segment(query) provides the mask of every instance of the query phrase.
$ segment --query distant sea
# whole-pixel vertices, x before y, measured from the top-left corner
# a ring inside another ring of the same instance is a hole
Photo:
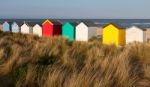
[[[55,19],[53,20],[58,20],[62,22],[62,23],[71,22],[75,22],[79,23],[83,21],[84,22],[85,21],[92,22],[98,26],[103,26],[109,23],[114,23],[119,24],[123,26],[134,25],[146,27],[150,27],[150,19]],[[25,21],[36,22],[41,22],[45,20],[46,19],[0,19],[0,21],[23,21],[21,22]]]

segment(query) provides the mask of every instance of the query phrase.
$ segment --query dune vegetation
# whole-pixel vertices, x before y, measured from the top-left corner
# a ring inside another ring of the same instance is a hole
[[[0,36],[0,87],[150,87],[150,43],[141,43],[135,42],[122,47],[117,47],[114,45],[102,45],[99,40],[93,39],[88,42],[76,42],[78,41],[71,42],[66,39],[60,37],[48,38],[39,38],[38,36],[9,33],[2,33],[1,31]]]

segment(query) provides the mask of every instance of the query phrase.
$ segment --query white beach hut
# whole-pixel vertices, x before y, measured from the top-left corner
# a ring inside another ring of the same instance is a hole
[[[32,31],[34,24],[33,22],[24,22],[24,23],[21,27],[21,33],[26,34],[32,34]]]
[[[147,41],[146,38],[146,29],[141,28],[137,26],[132,26],[126,29],[126,44],[136,41],[139,42],[146,42]]]
[[[15,33],[19,33],[22,25],[23,25],[23,22],[13,22],[12,25],[12,30],[11,31]]]
[[[76,36],[75,34],[76,38],[76,41],[87,41],[91,38],[97,35],[97,31],[98,27],[97,27],[92,23],[85,22],[81,22],[80,24],[76,26]]]
[[[39,25],[37,22],[33,27],[33,34],[36,35],[40,36],[41,38],[42,34],[42,28],[39,22]]]

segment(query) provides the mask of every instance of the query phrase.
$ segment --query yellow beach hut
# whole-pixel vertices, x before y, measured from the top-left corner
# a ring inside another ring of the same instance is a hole
[[[111,23],[107,25],[103,28],[103,37],[102,35],[103,40],[103,44],[115,44],[117,46],[125,45],[125,29],[124,29],[121,27],[115,24]]]

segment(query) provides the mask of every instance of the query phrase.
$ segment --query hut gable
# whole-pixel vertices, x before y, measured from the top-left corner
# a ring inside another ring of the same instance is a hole
[[[41,24],[44,25],[53,25],[53,23],[49,20],[48,19],[46,20]]]
[[[117,25],[111,23],[111,24],[106,25],[103,29],[103,34],[102,39],[103,37],[103,44],[114,44],[118,46],[120,45],[124,45],[125,43],[125,30],[121,27]]]
[[[35,24],[33,28],[33,34],[36,35],[40,36],[41,38],[42,34],[42,28],[39,24]]]

